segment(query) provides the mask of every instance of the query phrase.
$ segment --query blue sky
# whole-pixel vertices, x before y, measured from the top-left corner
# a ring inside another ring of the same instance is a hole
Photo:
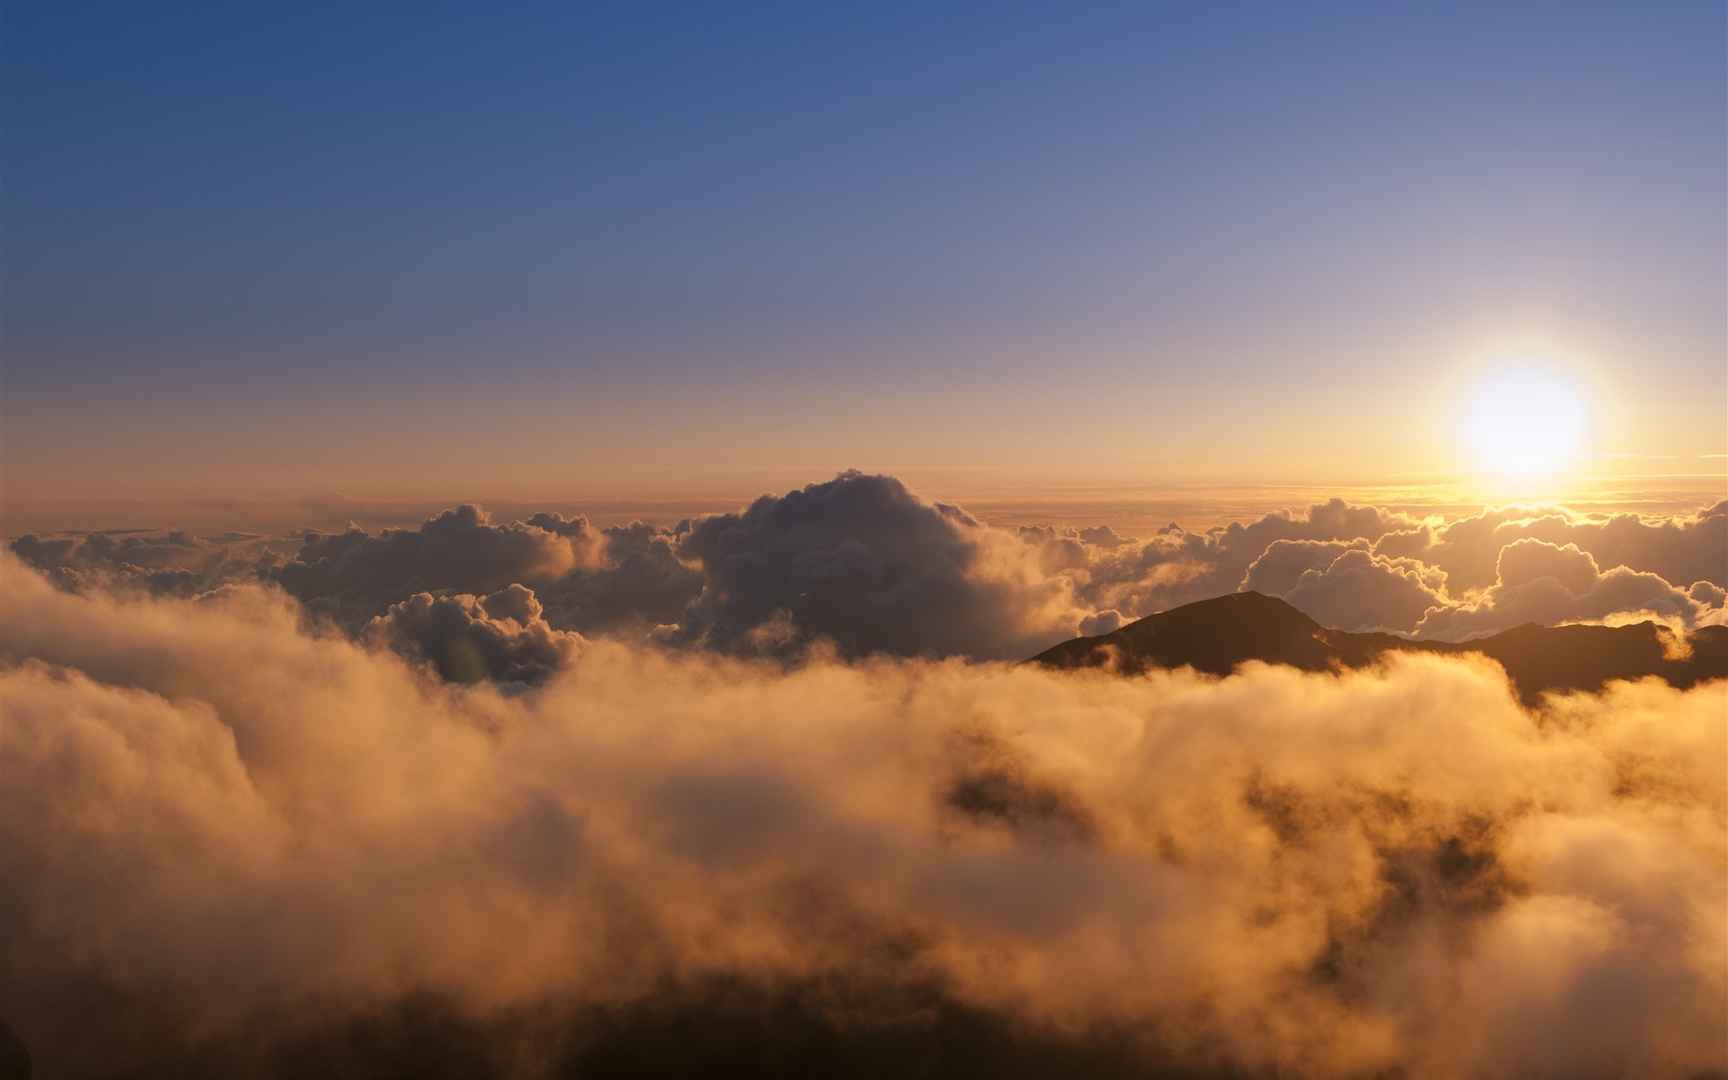
[[[1100,454],[1128,439],[1140,468],[1239,475],[1252,455],[1196,450],[1207,439],[1263,455],[1282,445],[1317,446],[1354,476],[1443,365],[1501,337],[1544,336],[1640,396],[1623,410],[1610,450],[1719,450],[1724,389],[1724,9],[1723,4],[993,5],[989,7],[593,4],[280,6],[23,4],[8,9],[6,452],[27,482],[145,483],[145,470],[221,485],[224,461],[299,485],[308,463],[386,485],[433,414],[458,414],[488,468],[512,448],[569,462],[572,478],[618,460],[852,463],[1006,462],[1022,451],[1000,429],[1035,427],[1053,453]],[[1420,439],[1439,445],[1443,425],[1424,416]],[[1371,411],[1356,441],[1336,432]]]

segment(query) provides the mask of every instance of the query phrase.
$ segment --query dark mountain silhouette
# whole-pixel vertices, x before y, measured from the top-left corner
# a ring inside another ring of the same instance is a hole
[[[1414,641],[1387,634],[1346,632],[1325,628],[1280,599],[1243,591],[1148,616],[1106,635],[1078,638],[1058,645],[1027,661],[1060,668],[1110,667],[1126,674],[1186,666],[1220,676],[1251,659],[1313,671],[1365,667],[1390,650],[1457,654],[1480,653],[1502,664],[1525,703],[1533,704],[1544,691],[1597,690],[1609,681],[1655,675],[1681,689],[1712,678],[1728,678],[1728,627],[1703,627],[1677,643],[1666,629],[1650,622],[1618,627],[1574,625],[1547,627],[1531,624],[1463,643]]]
[[[32,1062],[27,1048],[20,1038],[6,1025],[4,1021],[0,1019],[0,1080],[30,1080],[32,1073]]]

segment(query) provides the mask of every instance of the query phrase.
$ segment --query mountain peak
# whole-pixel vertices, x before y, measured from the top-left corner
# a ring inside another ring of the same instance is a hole
[[[1701,629],[1688,637],[1689,650],[1667,649],[1651,623],[1630,627],[1524,625],[1490,636],[1461,643],[1411,640],[1380,633],[1356,633],[1326,629],[1285,601],[1251,590],[1220,596],[1150,615],[1106,635],[1065,641],[1028,661],[1058,668],[1106,667],[1129,675],[1156,668],[1190,667],[1207,674],[1226,675],[1250,660],[1320,671],[1366,666],[1392,650],[1453,654],[1480,653],[1500,663],[1527,704],[1551,690],[1596,690],[1610,680],[1657,676],[1682,689],[1704,679],[1728,678],[1728,633]]]

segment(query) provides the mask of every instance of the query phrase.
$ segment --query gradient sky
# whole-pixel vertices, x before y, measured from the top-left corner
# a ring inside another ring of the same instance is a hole
[[[1495,348],[1534,341],[1576,375],[1594,409],[1586,455],[1604,472],[1721,475],[1727,402],[1724,4],[1097,5],[506,5],[11,4],[6,15],[4,448],[9,499],[305,491],[459,496],[773,489],[849,466],[1028,483],[1371,482],[1454,475],[1462,467],[1452,403]]]

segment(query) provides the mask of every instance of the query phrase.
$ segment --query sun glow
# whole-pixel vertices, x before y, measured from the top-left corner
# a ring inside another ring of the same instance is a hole
[[[1588,407],[1577,382],[1549,364],[1516,362],[1486,371],[1465,399],[1462,420],[1462,437],[1481,473],[1506,482],[1552,479],[1568,471],[1579,454],[1588,422]]]

